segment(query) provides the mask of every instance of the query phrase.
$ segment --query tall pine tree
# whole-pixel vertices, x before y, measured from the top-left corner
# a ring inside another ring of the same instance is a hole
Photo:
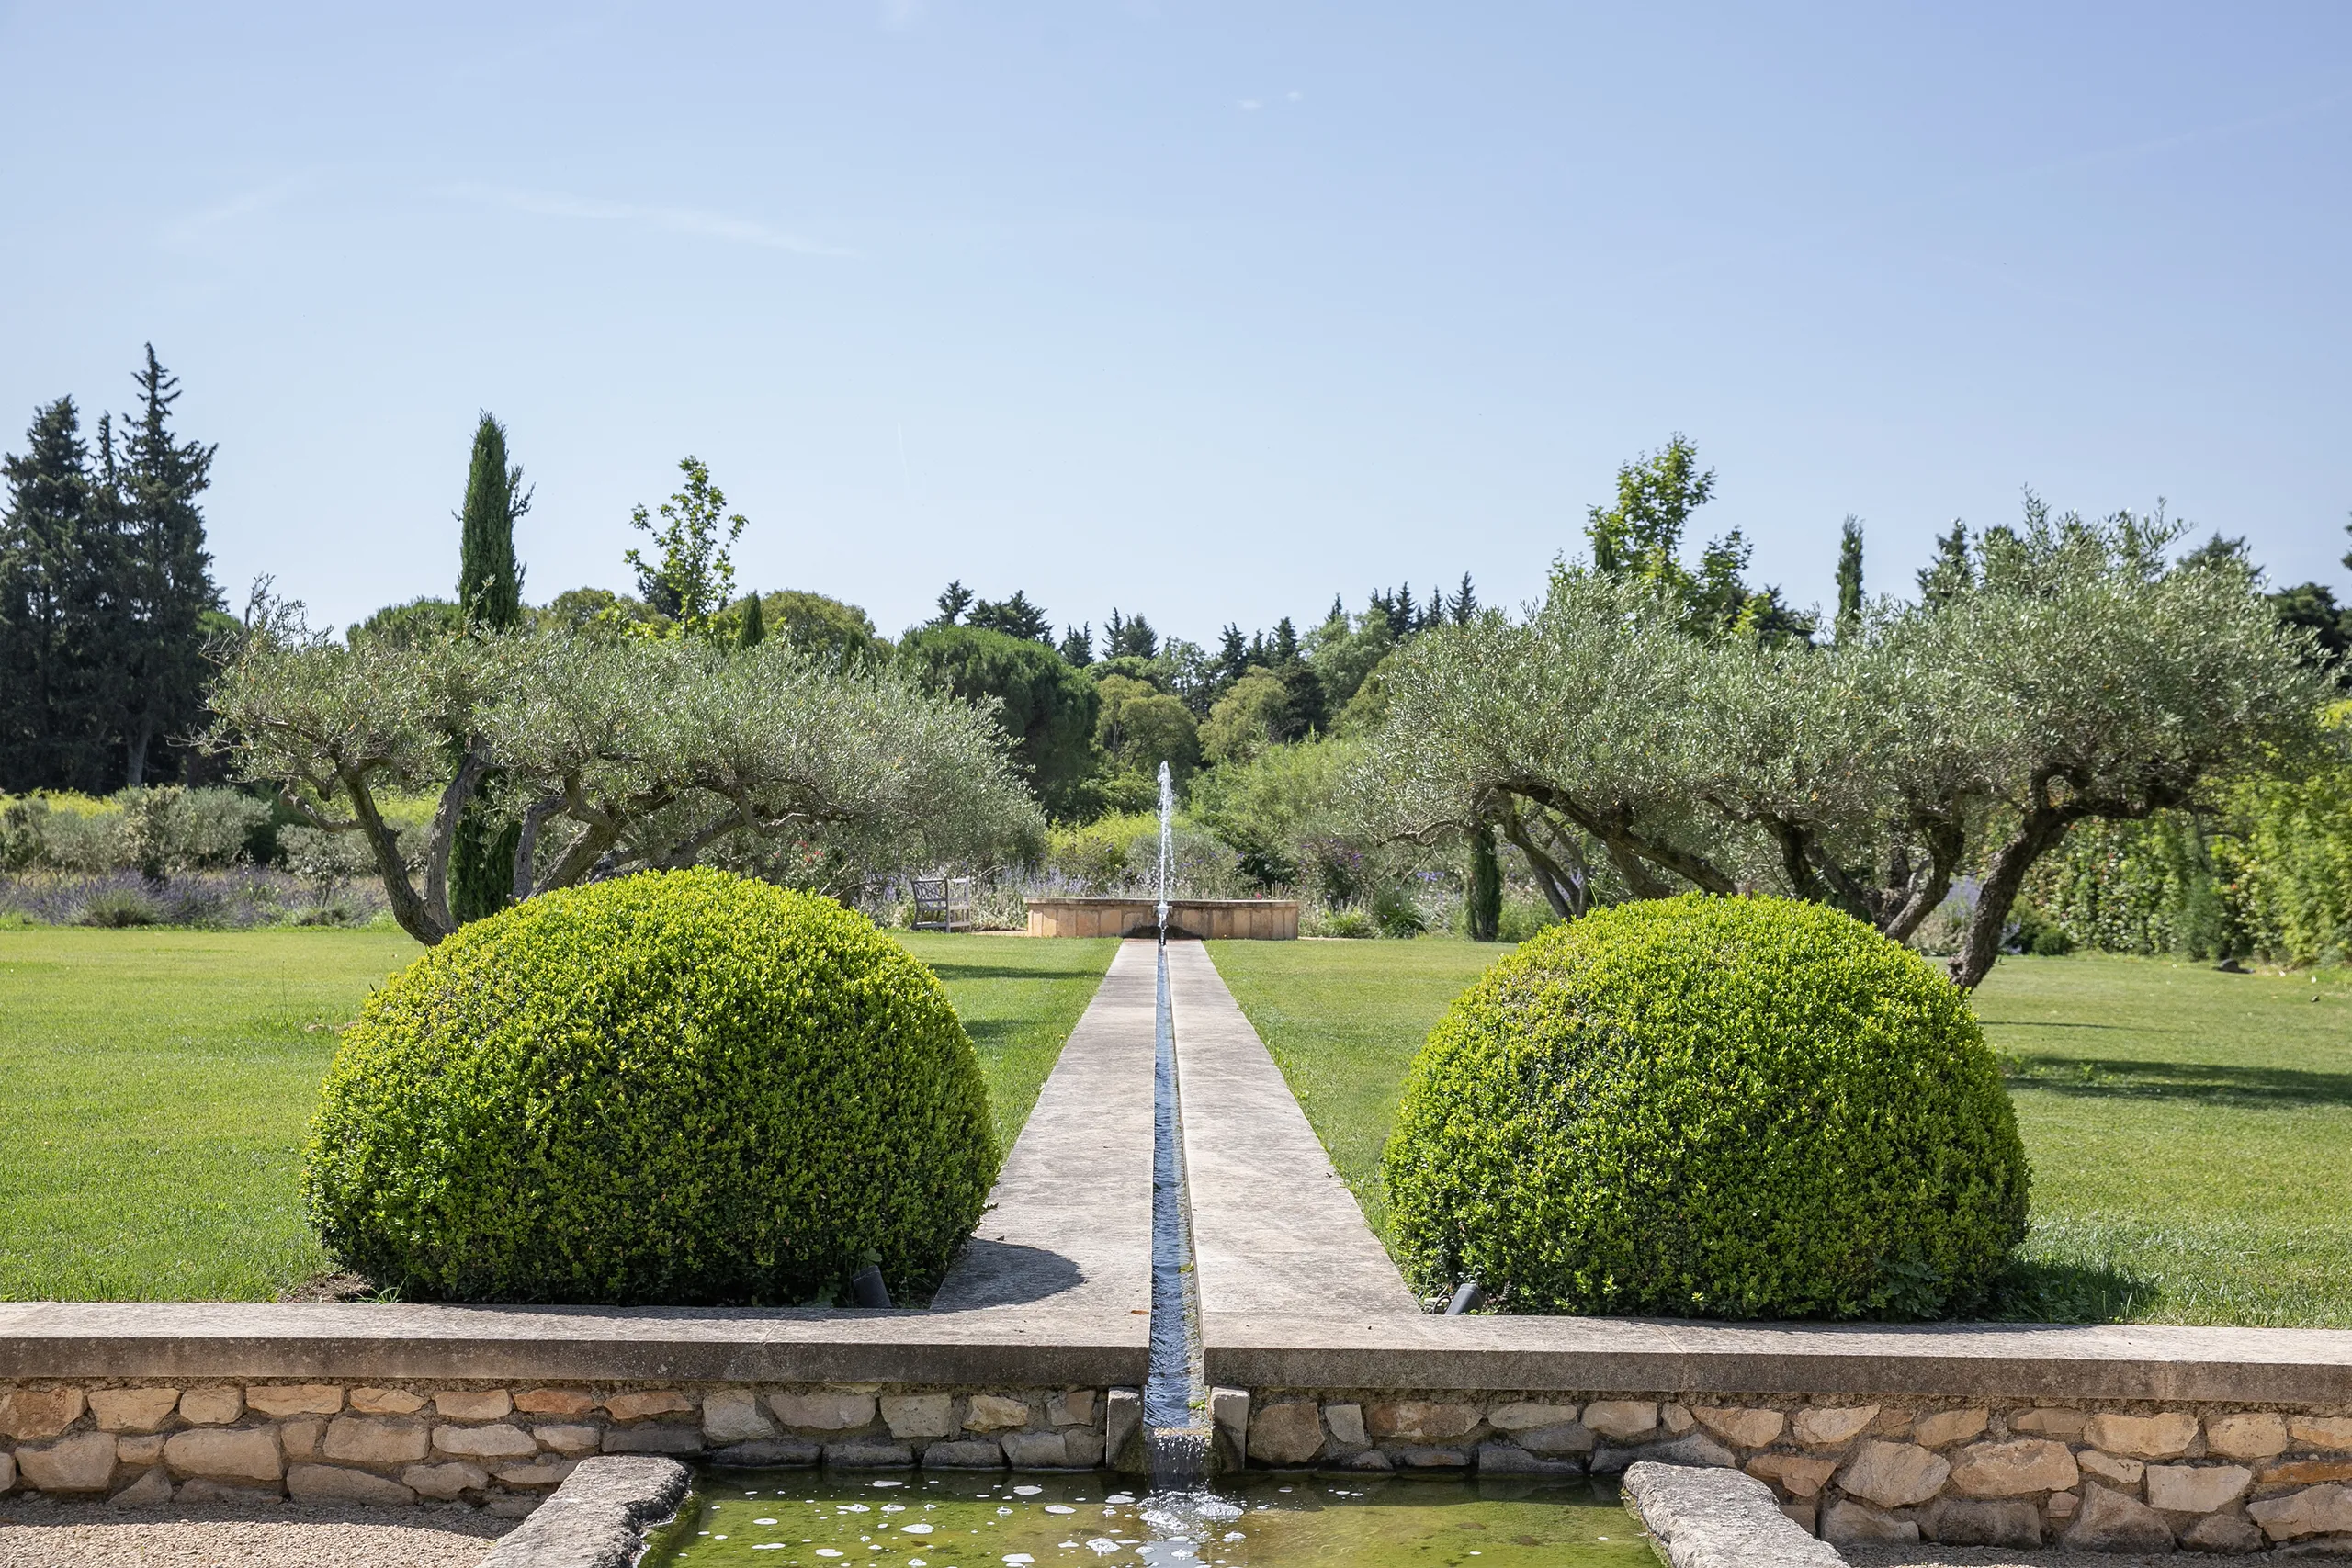
[[[118,585],[124,601],[117,616],[123,779],[133,788],[168,772],[158,749],[190,740],[202,724],[204,687],[210,671],[204,656],[204,616],[221,610],[220,595],[212,581],[198,497],[206,488],[217,447],[175,438],[168,422],[179,394],[177,379],[164,372],[151,344],[145,346],[145,366],[136,374],[142,407],[129,420],[119,464],[115,459],[110,423],[103,444],[107,503],[119,516]]]
[[[510,462],[505,430],[485,411],[477,423],[462,510],[458,598],[469,632],[511,631],[522,624],[522,571],[514,548],[514,526],[531,503],[520,466]],[[496,820],[497,776],[487,774],[460,819],[453,842],[449,874],[451,913],[461,922],[475,920],[504,908],[511,899],[521,825]],[[460,746],[471,738],[452,738]]]
[[[18,792],[40,788],[102,790],[111,785],[108,754],[118,707],[105,625],[114,600],[104,512],[90,479],[88,450],[70,396],[36,410],[25,454],[4,459],[8,507],[0,519],[0,790]]]

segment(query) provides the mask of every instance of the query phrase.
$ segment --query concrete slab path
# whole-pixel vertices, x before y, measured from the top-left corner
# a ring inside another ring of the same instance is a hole
[[[1064,1314],[1148,1319],[1150,1293],[1156,943],[1147,938],[1125,941],[1065,1046],[997,1180],[988,1212],[931,1305],[935,1312],[1022,1305]]]
[[[1169,944],[1170,976],[1199,1301],[1203,1314],[1259,1314],[1302,1317],[1419,1315],[1419,1307],[1329,1161],[1287,1083],[1198,942],[1178,942]]]

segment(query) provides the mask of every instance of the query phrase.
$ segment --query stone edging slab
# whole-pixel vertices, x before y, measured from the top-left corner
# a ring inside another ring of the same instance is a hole
[[[581,1463],[554,1493],[514,1530],[503,1539],[484,1561],[481,1568],[632,1568],[645,1549],[647,1530],[674,1516],[688,1489],[691,1475],[684,1465],[664,1458],[616,1456],[590,1459]]]
[[[1639,1462],[1625,1471],[1623,1484],[1627,1504],[1661,1547],[1669,1568],[1842,1568],[1846,1559],[1830,1545],[1814,1537],[1783,1515],[1770,1486],[1737,1471]]]

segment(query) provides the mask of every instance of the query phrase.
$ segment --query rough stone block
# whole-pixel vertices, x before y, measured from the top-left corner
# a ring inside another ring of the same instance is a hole
[[[804,1438],[776,1438],[728,1446],[712,1453],[708,1459],[713,1465],[723,1468],[797,1468],[817,1465],[821,1456],[820,1445]]]
[[[2140,1500],[2096,1483],[2086,1483],[2082,1489],[2082,1502],[2062,1539],[2065,1546],[2074,1551],[2164,1552],[2173,1549],[2173,1532],[2161,1516]]]
[[[2254,1477],[2250,1469],[2240,1465],[2149,1465],[2145,1472],[2146,1499],[2151,1506],[2162,1511],[2200,1514],[2212,1513],[2245,1495]]]
[[[2288,1427],[2291,1442],[2298,1446],[2326,1450],[2352,1450],[2352,1416],[2336,1416],[2325,1417],[2295,1416],[2288,1417]]]
[[[2352,1535],[2331,1535],[2276,1546],[2269,1554],[2275,1560],[2296,1560],[2317,1557],[2324,1558],[2352,1558]]]
[[[109,1506],[123,1508],[153,1507],[164,1506],[172,1501],[174,1489],[168,1471],[159,1465],[144,1471],[128,1485],[117,1491],[108,1500]]]
[[[532,1494],[496,1494],[487,1499],[482,1506],[482,1512],[492,1517],[521,1519],[528,1517],[537,1510],[546,1499]],[[627,1551],[634,1551],[640,1543],[636,1532],[630,1531],[625,1538]],[[616,1555],[593,1559],[599,1563],[621,1561]],[[577,1545],[576,1540],[567,1540],[567,1546]]]
[[[2264,1539],[2261,1530],[2241,1513],[2224,1512],[2212,1515],[2196,1521],[2179,1535],[2181,1543],[2191,1551],[2234,1555],[2255,1551],[2262,1549]]]
[[[1146,1467],[1141,1424],[1142,1412],[1140,1390],[1119,1388],[1109,1391],[1105,1404],[1104,1436],[1106,1462],[1121,1471],[1138,1471]]]
[[[315,1384],[248,1386],[243,1392],[245,1407],[272,1419],[305,1416],[332,1416],[342,1411],[345,1396],[342,1389],[334,1385]]]
[[[295,1464],[288,1470],[285,1480],[288,1495],[298,1502],[344,1502],[379,1506],[406,1506],[415,1504],[418,1494],[407,1485],[365,1471],[316,1464]]]
[[[707,1447],[699,1428],[675,1426],[647,1425],[631,1427],[617,1427],[605,1430],[601,1442],[602,1452],[608,1455],[697,1455]]]
[[[869,1440],[853,1441],[824,1444],[823,1460],[829,1466],[848,1469],[910,1469],[914,1462],[913,1450],[906,1444]]]
[[[1780,1411],[1733,1407],[1697,1406],[1690,1412],[1700,1425],[1727,1442],[1738,1448],[1764,1449],[1779,1439],[1787,1426],[1786,1417]]]
[[[1477,1448],[1475,1466],[1481,1475],[1575,1476],[1583,1473],[1583,1465],[1576,1461],[1541,1458],[1514,1444],[1489,1441]]]
[[[225,1425],[235,1422],[243,1413],[244,1404],[242,1390],[233,1388],[206,1388],[187,1390],[179,1399],[178,1411],[181,1419],[192,1425]]]
[[[1643,1438],[1655,1431],[1658,1424],[1658,1405],[1653,1401],[1599,1401],[1587,1404],[1580,1422],[1596,1434],[1618,1441]],[[1379,1411],[1388,1406],[1374,1406],[1374,1433],[1380,1433]],[[1449,1432],[1442,1435],[1451,1436],[1459,1434]]]
[[[1661,1427],[1669,1437],[1680,1437],[1693,1430],[1696,1421],[1689,1407],[1679,1403],[1667,1403],[1661,1408]]]
[[[178,1475],[239,1483],[278,1482],[284,1472],[282,1454],[275,1433],[266,1428],[214,1429],[176,1432],[164,1444],[164,1461]]]
[[[1941,1491],[1952,1467],[1941,1455],[1916,1444],[1870,1440],[1859,1446],[1838,1480],[1844,1492],[1886,1509],[1911,1506],[1927,1501]]]
[[[17,1477],[15,1459],[11,1453],[0,1452],[0,1494],[5,1494],[15,1487]]]
[[[537,1444],[532,1435],[511,1424],[503,1423],[481,1427],[439,1426],[433,1429],[433,1448],[437,1453],[460,1459],[513,1458],[530,1456],[537,1451]]]
[[[1415,1446],[1400,1450],[1394,1456],[1396,1461],[1407,1469],[1419,1470],[1466,1469],[1473,1462],[1470,1453],[1461,1449]]]
[[[1372,1473],[1386,1473],[1394,1470],[1393,1464],[1385,1453],[1376,1449],[1372,1449],[1332,1460],[1327,1467],[1348,1472]]]
[[[45,1493],[74,1494],[104,1492],[111,1483],[117,1461],[117,1439],[110,1434],[85,1431],[45,1445],[20,1445],[15,1451],[15,1461],[25,1485]]]
[[[2011,1416],[2008,1423],[2011,1432],[2069,1440],[2081,1438],[2087,1419],[2084,1411],[2041,1407]]]
[[[488,1486],[490,1478],[486,1471],[478,1465],[463,1461],[450,1461],[437,1464],[413,1464],[402,1470],[401,1479],[403,1483],[420,1495],[440,1500],[454,1500],[469,1490],[481,1490]]]
[[[694,1403],[682,1393],[673,1389],[616,1395],[604,1401],[605,1409],[616,1421],[636,1421],[653,1416],[687,1413],[695,1409]],[[808,1396],[777,1396],[770,1401],[773,1405],[778,1399]]]
[[[2041,1510],[2026,1498],[1989,1499],[1943,1498],[1921,1512],[1924,1532],[1929,1540],[1947,1544],[2039,1548],[2042,1539]]]
[[[1317,1403],[1311,1400],[1286,1400],[1254,1410],[1250,1420],[1247,1441],[1248,1458],[1271,1465],[1288,1466],[1306,1463],[1319,1454],[1325,1440]]]
[[[1975,1408],[1935,1412],[1917,1418],[1914,1425],[1913,1440],[1925,1448],[1940,1448],[1975,1438],[1983,1435],[1989,1424],[1989,1410]]]
[[[98,1429],[119,1433],[152,1433],[159,1431],[172,1418],[179,1401],[179,1390],[167,1388],[129,1388],[92,1391],[87,1404]]]
[[[2264,1486],[2287,1484],[2303,1485],[2333,1482],[2352,1481],[2352,1461],[2302,1460],[2267,1466],[2257,1472],[2256,1483]]]
[[[514,1408],[526,1414],[557,1416],[583,1416],[595,1408],[596,1402],[594,1396],[584,1391],[543,1387],[526,1391],[514,1397]]]
[[[2109,1455],[2096,1450],[2084,1450],[2076,1452],[2075,1460],[2082,1472],[2121,1490],[2134,1490],[2142,1483],[2146,1466],[2143,1461]]]
[[[704,1434],[709,1443],[719,1447],[775,1436],[775,1427],[762,1411],[756,1396],[748,1389],[722,1389],[707,1394],[702,1402],[702,1423]]]
[[[1808,1448],[1830,1448],[1844,1445],[1863,1431],[1878,1415],[1879,1407],[1875,1404],[1854,1407],[1807,1408],[1797,1412],[1791,1427],[1797,1442]]]
[[[893,1437],[900,1439],[950,1438],[956,1430],[953,1411],[954,1396],[948,1393],[936,1393],[912,1395],[885,1395],[879,1401],[880,1415]]]
[[[174,1495],[175,1503],[184,1506],[228,1505],[247,1507],[275,1505],[283,1497],[282,1488],[277,1485],[251,1485],[222,1482],[206,1478],[196,1478],[179,1485]]]
[[[341,1416],[329,1422],[322,1451],[328,1460],[366,1464],[389,1465],[424,1461],[431,1450],[431,1432],[423,1423],[397,1416],[385,1417]]]
[[[2248,1506],[2247,1513],[2271,1540],[2284,1541],[2319,1535],[2352,1531],[2352,1491],[2343,1485],[2331,1483],[2310,1487],[2283,1496],[2256,1502]]]
[[[1779,1504],[1779,1511],[1808,1534],[1817,1533],[1818,1503],[1815,1499],[1785,1500]]]
[[[321,1416],[301,1416],[279,1423],[277,1428],[282,1450],[289,1460],[318,1460],[328,1421]]]
[[[1839,1499],[1829,1504],[1821,1516],[1821,1539],[1836,1544],[1884,1541],[1915,1542],[1920,1539],[1920,1527],[1915,1519],[1897,1518],[1869,1505],[1850,1499]]]
[[[1521,1430],[1512,1434],[1519,1445],[1532,1452],[1555,1456],[1571,1454],[1580,1455],[1591,1452],[1598,1442],[1594,1433],[1579,1422],[1569,1422],[1559,1425]]]
[[[2222,1458],[2261,1460],[2273,1458],[2287,1451],[2290,1444],[2285,1417],[2267,1411],[2233,1414],[2207,1420],[2205,1427],[2209,1454]]]
[[[1619,1448],[1603,1445],[1596,1448],[1587,1463],[1588,1471],[1597,1474],[1618,1473],[1632,1463],[1642,1461],[1705,1468],[1738,1468],[1736,1453],[1704,1434],[1695,1430],[1683,1438],[1638,1447]]]
[[[1091,1427],[1064,1428],[1060,1434],[1067,1461],[1071,1467],[1089,1468],[1101,1464],[1105,1457],[1102,1434]]]
[[[2100,1412],[2088,1417],[2084,1429],[2085,1438],[2095,1447],[2112,1453],[2146,1460],[2172,1458],[2183,1454],[2198,1436],[2198,1423],[2195,1416],[2173,1411],[2145,1417]]]
[[[495,1479],[503,1485],[526,1489],[550,1488],[557,1486],[571,1474],[579,1461],[549,1456],[542,1456],[526,1464],[510,1464],[496,1469],[493,1472]]]
[[[37,1390],[18,1388],[0,1394],[0,1434],[18,1442],[45,1440],[67,1430],[85,1410],[85,1397],[81,1389],[69,1387]]]
[[[2027,1438],[1972,1444],[1956,1451],[1950,1481],[1956,1491],[1970,1497],[1999,1497],[2072,1489],[2081,1475],[2074,1456],[2064,1443],[2049,1438]]]
[[[2078,1493],[2070,1491],[2052,1494],[2046,1500],[2044,1510],[2049,1518],[2060,1524],[2071,1519],[2078,1509],[2081,1500]]]
[[[1026,1403],[1019,1399],[991,1394],[975,1394],[968,1399],[963,1427],[967,1431],[989,1432],[1016,1429],[1027,1426],[1031,1418],[1031,1412]]]
[[[576,1456],[599,1451],[602,1446],[603,1427],[587,1424],[552,1423],[531,1428],[532,1434],[540,1446],[557,1453]]]
[[[426,1403],[424,1397],[407,1391],[370,1387],[352,1390],[348,1396],[350,1409],[356,1414],[365,1416],[410,1416],[421,1411]]]
[[[922,1461],[925,1469],[957,1470],[994,1470],[1005,1467],[1006,1458],[1002,1445],[993,1438],[972,1438],[960,1440],[931,1442],[922,1450]]]
[[[1814,1497],[1820,1492],[1837,1468],[1837,1460],[1821,1457],[1766,1453],[1752,1458],[1745,1467],[1747,1473],[1778,1484],[1794,1498],[1802,1499]]]
[[[1251,1410],[1251,1396],[1247,1390],[1217,1386],[1210,1390],[1209,1405],[1212,1441],[1216,1463],[1237,1470],[1246,1466],[1246,1450]],[[1008,1441],[1008,1454],[1013,1456],[1015,1464],[1022,1462]]]
[[[1577,1422],[1580,1408],[1578,1404],[1533,1402],[1511,1402],[1490,1408],[1484,1416],[1488,1425],[1500,1431],[1514,1432]]]
[[[126,1466],[147,1466],[161,1462],[165,1438],[161,1434],[144,1434],[120,1437],[117,1438],[118,1462]]]
[[[442,1391],[435,1394],[433,1402],[436,1414],[444,1419],[466,1422],[501,1421],[513,1413],[514,1406],[511,1394],[503,1389],[485,1391]]]
[[[1046,1404],[1046,1417],[1049,1423],[1058,1427],[1092,1425],[1095,1391],[1090,1388],[1069,1390],[1049,1395]]]
[[[1322,1413],[1325,1424],[1334,1442],[1352,1448],[1364,1446],[1368,1440],[1362,1405],[1354,1403],[1336,1403],[1324,1405]]]

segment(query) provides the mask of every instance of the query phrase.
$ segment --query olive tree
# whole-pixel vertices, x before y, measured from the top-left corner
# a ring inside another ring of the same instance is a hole
[[[1973,548],[1967,581],[1926,607],[1881,603],[1854,635],[1829,648],[1689,636],[1680,605],[1645,585],[1564,566],[1542,605],[1521,624],[1494,614],[1419,639],[1397,657],[1386,679],[1388,716],[1354,782],[1358,805],[1389,834],[1424,838],[1489,819],[1525,854],[1556,912],[1573,918],[1590,897],[1584,848],[1597,847],[1637,898],[1688,886],[1720,895],[1762,887],[1842,907],[1899,940],[1910,936],[1968,870],[1979,874],[1974,913],[1953,977],[1973,987],[1991,969],[2026,872],[2083,818],[2131,818],[2195,802],[2205,784],[2231,764],[2309,745],[2324,692],[2241,565],[2165,557],[2178,531],[2160,519],[2052,517],[2035,503],[2021,529],[1994,531]]]
[[[514,898],[631,870],[680,867],[730,839],[784,840],[823,847],[840,882],[865,870],[993,858],[1034,844],[1044,826],[989,712],[923,689],[902,671],[811,656],[781,637],[736,652],[707,642],[595,637],[551,630],[398,645],[375,638],[343,647],[283,614],[248,636],[216,685],[214,747],[231,753],[241,777],[277,784],[289,807],[316,829],[356,835],[367,844],[398,923],[428,945],[453,931],[447,872],[457,820],[484,771],[496,767],[510,783],[503,799],[519,825],[511,874]],[[383,808],[390,793],[438,797],[421,843],[404,845]]]

